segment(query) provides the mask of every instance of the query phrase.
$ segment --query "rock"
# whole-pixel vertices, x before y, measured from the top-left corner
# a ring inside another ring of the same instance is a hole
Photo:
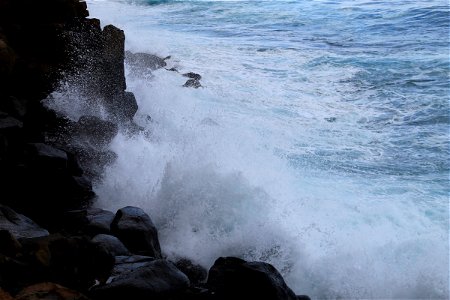
[[[36,281],[38,276],[42,277],[43,274],[38,272],[30,265],[13,258],[0,254],[0,287],[13,294],[17,293],[21,289],[26,286]]]
[[[15,211],[8,207],[0,204],[0,230],[6,230],[10,232],[15,239],[40,237],[49,235],[48,231],[42,228],[35,223],[30,219],[23,215],[16,213]]]
[[[91,145],[101,148],[107,146],[118,133],[118,128],[117,124],[109,121],[103,120],[97,117],[93,116],[82,116],[78,121],[75,126],[75,134],[77,139],[88,142]]]
[[[103,247],[107,250],[113,255],[116,256],[123,255],[127,255],[131,254],[129,252],[120,240],[113,236],[104,234],[97,234],[92,240],[92,242],[99,245]]]
[[[171,263],[165,260],[158,259],[151,262],[144,266],[114,278],[112,282],[103,286],[93,288],[91,295],[93,299],[121,299],[128,298],[132,295],[132,300],[163,299],[170,299],[170,297],[181,293],[189,287],[189,279]]]
[[[129,256],[116,256],[115,259],[115,264],[114,268],[112,272],[112,276],[113,278],[126,273],[131,272],[141,267],[146,266],[151,262],[155,260],[155,258],[147,256],[133,255]]]
[[[17,256],[20,252],[22,247],[21,245],[15,237],[7,230],[0,230],[0,253],[13,258]]]
[[[202,78],[201,75],[197,74],[198,73],[189,72],[188,73],[182,74],[182,76],[197,80],[200,80]]]
[[[0,111],[0,133],[6,130],[19,129],[23,127],[23,123],[20,121],[4,113],[1,113]]]
[[[112,106],[109,106],[109,110],[117,122],[127,122],[132,121],[133,118],[138,109],[137,101],[133,93],[129,92],[124,92],[118,93],[111,99]]]
[[[127,64],[132,68],[132,72],[143,73],[149,70],[156,70],[163,67],[167,65],[165,61],[167,58],[164,59],[152,54],[142,53],[133,53],[129,51],[125,51],[125,60]]]
[[[336,121],[338,119],[335,117],[327,117],[323,119],[327,120],[326,121],[331,123]]]
[[[309,296],[305,295],[297,295],[297,300],[311,300],[311,298]]]
[[[217,295],[218,299],[256,299],[279,300],[296,300],[297,296],[293,292],[286,284],[280,274],[272,265],[262,262],[250,262],[234,257],[222,257],[217,259],[209,271],[207,286]]]
[[[87,232],[93,235],[104,233],[105,234],[110,234],[110,227],[115,215],[114,213],[109,211],[96,208],[91,208],[87,210],[87,223],[86,227]]]
[[[207,270],[202,267],[202,266],[195,264],[191,261],[187,259],[184,258],[177,261],[176,260],[175,266],[181,271],[185,274],[186,274],[190,281],[192,285],[196,285],[205,281],[207,277]]]
[[[54,283],[46,282],[32,285],[25,288],[17,294],[15,300],[40,300],[42,299],[51,300],[55,299],[60,300],[89,300],[88,298],[79,292],[75,291]]]
[[[142,209],[136,207],[128,206],[118,210],[111,225],[111,232],[121,240],[124,244],[132,253],[137,254],[161,258],[161,251],[156,228],[150,218]]]
[[[201,87],[201,85],[199,81],[200,80],[194,79],[191,79],[187,80],[185,84],[184,83],[183,87],[190,87],[197,88]]]
[[[24,259],[40,269],[41,277],[41,282],[44,279],[58,283],[75,289],[86,290],[93,285],[95,280],[103,282],[110,276],[114,263],[114,257],[107,250],[84,237],[78,236],[66,237],[56,234],[45,237],[21,240],[23,247],[23,251]]]
[[[103,89],[104,95],[111,97],[116,93],[124,91],[126,87],[124,65],[124,50],[125,36],[123,31],[112,25],[106,25],[103,30],[104,45],[103,54],[103,78],[104,76]]]

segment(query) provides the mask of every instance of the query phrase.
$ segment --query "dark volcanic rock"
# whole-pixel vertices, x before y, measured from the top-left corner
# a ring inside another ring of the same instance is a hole
[[[207,277],[207,270],[202,267],[202,266],[195,264],[191,261],[187,259],[184,258],[177,261],[176,260],[175,266],[185,274],[187,275],[191,283],[191,284],[195,285],[201,283],[205,281]]]
[[[104,27],[103,32],[104,43],[103,58],[104,62],[103,69],[104,82],[103,91],[105,95],[111,96],[118,92],[123,92],[126,88],[124,65],[124,59],[125,55],[124,50],[125,36],[123,31],[112,25],[108,25]]]
[[[161,258],[161,251],[156,228],[150,218],[142,209],[135,207],[128,206],[118,210],[114,219],[111,225],[111,232],[120,239],[131,252],[137,254]]]
[[[151,262],[155,260],[155,258],[147,256],[133,255],[129,256],[116,256],[115,259],[115,264],[114,268],[112,272],[112,276],[113,278],[126,273],[131,272],[141,267],[146,266]]]
[[[201,87],[200,81],[196,79],[191,79],[187,80],[185,84],[184,83],[183,87],[190,87],[197,88]]]
[[[94,235],[103,233],[108,235],[110,232],[110,227],[115,215],[114,213],[109,211],[96,208],[91,208],[87,210],[87,221],[86,229],[88,233]]]
[[[165,260],[155,260],[142,267],[114,278],[112,282],[103,286],[95,287],[92,291],[91,295],[93,299],[123,299],[131,297],[135,300],[160,299],[170,299],[170,297],[181,293],[189,287],[189,279],[171,263]]]
[[[167,65],[164,59],[152,54],[142,53],[133,53],[129,51],[125,51],[125,61],[131,68],[133,72],[143,73],[149,70],[156,70],[163,67]]]
[[[124,255],[128,255],[130,254],[128,250],[119,239],[114,236],[109,235],[105,234],[97,234],[92,240],[93,243],[99,245],[103,247],[107,250],[113,255],[116,256]]]
[[[197,74],[198,73],[189,72],[181,75],[185,76],[183,77],[187,77],[192,79],[199,80],[202,78],[201,75]]]
[[[37,237],[46,236],[49,234],[48,231],[40,227],[30,219],[23,215],[17,213],[9,207],[0,204],[0,230],[6,230],[10,232],[16,239]]]
[[[216,295],[220,299],[251,299],[284,300],[296,300],[297,296],[293,292],[286,284],[280,274],[272,265],[262,262],[247,262],[241,259],[232,257],[220,257],[214,264],[209,271],[207,285]]]
[[[41,143],[29,143],[28,146],[28,155],[30,162],[33,166],[58,170],[63,170],[67,168],[68,161],[68,157],[66,152],[48,145]]]
[[[103,120],[95,116],[82,116],[75,125],[74,134],[78,140],[85,141],[90,144],[99,147],[103,147],[109,144],[112,140],[118,133],[118,128],[117,124],[107,120]]]

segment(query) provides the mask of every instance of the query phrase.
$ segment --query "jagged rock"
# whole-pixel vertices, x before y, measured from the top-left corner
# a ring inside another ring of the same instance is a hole
[[[120,239],[131,252],[135,254],[146,255],[154,257],[161,258],[161,251],[156,228],[150,218],[142,209],[136,207],[128,206],[118,210],[111,225],[111,232]]]
[[[234,257],[221,257],[215,261],[214,265],[210,268],[208,278],[207,285],[215,294],[219,299],[256,299],[279,300],[295,300],[298,298],[291,289],[287,286],[279,272],[270,264],[262,262],[250,262]]]
[[[167,65],[164,59],[152,54],[142,53],[133,53],[129,51],[125,51],[125,61],[131,68],[133,72],[143,73],[148,70],[156,70],[163,67]]]
[[[125,55],[124,50],[125,38],[124,31],[112,25],[108,25],[104,27],[102,34],[104,39],[103,60],[103,89],[104,95],[111,97],[116,93],[124,91],[126,87],[124,65],[124,59]]]
[[[82,116],[78,121],[75,126],[75,134],[77,139],[82,141],[86,141],[90,144],[101,148],[109,144],[112,140],[118,133],[118,125],[110,121],[103,120],[95,116]]]
[[[119,239],[114,236],[103,234],[97,234],[92,240],[92,242],[99,245],[103,247],[107,250],[113,255],[116,256],[124,255],[128,255],[130,254],[128,250]]]
[[[184,83],[183,87],[190,87],[197,88],[201,87],[200,81],[196,79],[191,79],[187,80],[185,84]]]
[[[93,299],[122,299],[131,297],[135,300],[160,299],[167,299],[184,291],[189,287],[189,279],[171,263],[165,260],[158,259],[151,262],[144,266],[114,278],[112,282],[103,286],[95,287],[92,291],[91,295]]]
[[[182,76],[197,80],[200,80],[202,78],[201,75],[197,74],[198,73],[189,72],[188,73],[182,74]]]
[[[45,236],[49,235],[48,231],[44,229],[39,226],[26,216],[16,213],[15,211],[8,207],[0,204],[0,230],[8,230],[16,239],[25,238],[29,238]]]
[[[176,260],[175,266],[185,274],[187,275],[191,283],[191,284],[195,285],[201,283],[205,281],[207,277],[207,270],[205,269],[201,266],[197,264],[195,264],[191,261],[187,259],[184,258],[177,261]]]
[[[133,118],[138,109],[137,101],[133,93],[129,92],[123,92],[119,93],[116,93],[110,100],[111,105],[109,107],[109,111],[118,122],[123,122],[132,121]]]
[[[15,300],[42,300],[40,299],[49,300],[55,299],[60,300],[90,300],[78,291],[72,290],[57,284],[49,282],[39,283],[25,288],[17,294]]]

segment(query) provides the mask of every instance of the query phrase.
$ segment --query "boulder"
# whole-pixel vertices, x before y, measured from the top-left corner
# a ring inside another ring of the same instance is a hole
[[[138,105],[135,97],[133,93],[129,92],[121,92],[116,94],[109,99],[109,103],[108,108],[109,111],[117,122],[128,122],[132,120],[138,109]]]
[[[147,256],[133,255],[129,256],[116,256],[115,259],[115,264],[114,268],[112,272],[112,278],[116,277],[120,275],[124,275],[126,273],[131,272],[141,267],[146,266],[151,262],[155,260],[155,258]]]
[[[111,225],[111,232],[121,240],[124,244],[132,253],[142,255],[150,256],[158,258],[161,258],[161,252],[157,230],[150,218],[143,210],[137,207],[128,206],[118,210]]]
[[[197,80],[200,80],[202,78],[200,74],[195,73],[191,72],[186,73],[182,74],[182,76]]]
[[[196,79],[190,79],[188,80],[187,80],[183,86],[184,87],[190,87],[197,88],[201,87],[200,81]]]
[[[108,97],[114,95],[115,93],[124,91],[126,88],[124,65],[124,59],[125,55],[124,51],[125,39],[124,31],[112,25],[108,25],[104,27],[102,34],[104,42],[103,55],[103,65],[102,72],[103,86],[102,86],[104,95]]]
[[[90,300],[78,291],[72,290],[57,284],[49,282],[45,282],[32,285],[25,288],[16,295],[16,300],[40,300],[44,299],[49,300],[55,299],[62,300]]]
[[[107,250],[113,255],[116,256],[124,255],[128,255],[130,254],[128,250],[119,239],[114,236],[109,235],[105,234],[97,234],[92,240],[93,243],[99,245],[103,247]]]
[[[125,51],[125,61],[130,67],[132,72],[143,73],[149,70],[156,70],[163,67],[167,65],[164,59],[152,54],[144,53],[133,53],[129,51]]]
[[[207,277],[207,270],[201,266],[197,264],[195,264],[191,261],[189,259],[183,258],[176,261],[175,266],[181,271],[185,274],[186,274],[190,281],[192,285],[196,285],[205,281]]]
[[[93,299],[124,299],[132,296],[132,300],[163,299],[167,299],[183,292],[189,287],[189,278],[179,270],[171,263],[165,260],[158,259],[153,261],[142,267],[136,269],[132,271],[116,277],[109,283],[105,285],[93,288],[91,295]]]
[[[15,239],[28,238],[40,237],[49,235],[49,232],[39,226],[29,218],[21,214],[16,213],[15,211],[8,207],[0,204],[0,230],[6,230],[10,232]]]
[[[114,213],[109,211],[96,208],[91,208],[87,210],[87,222],[86,229],[88,233],[94,235],[102,233],[106,234],[110,234],[110,227],[115,215]]]
[[[46,169],[59,170],[66,170],[68,163],[68,156],[64,151],[43,143],[28,143],[28,157],[31,164],[36,167],[41,167]]]
[[[280,273],[270,264],[262,262],[250,262],[234,257],[222,257],[217,259],[209,271],[207,286],[217,295],[218,299],[256,299],[279,300],[297,300],[297,296],[294,293],[286,284]]]

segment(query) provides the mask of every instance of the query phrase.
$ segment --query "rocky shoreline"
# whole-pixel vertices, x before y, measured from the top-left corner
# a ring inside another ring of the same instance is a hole
[[[121,127],[130,131],[143,130],[132,121],[138,107],[134,95],[126,90],[124,63],[125,59],[135,72],[149,71],[166,66],[165,60],[149,54],[124,52],[125,36],[123,31],[111,25],[101,28],[100,21],[89,17],[86,3],[78,0],[0,0],[0,181],[1,185],[0,210],[0,299],[119,299],[127,297],[137,299],[310,299],[306,296],[298,296],[287,286],[279,272],[270,264],[262,262],[249,262],[233,257],[220,257],[208,271],[187,259],[172,261],[166,258],[158,240],[158,232],[149,216],[140,208],[127,206],[115,212],[94,208],[95,194],[92,188],[93,181],[100,179],[103,167],[114,160],[115,156],[107,147]],[[73,120],[45,106],[43,100],[51,96],[62,80],[69,78],[76,81],[80,92],[92,106],[102,106],[106,112],[104,118],[94,115],[84,115],[77,120]],[[186,87],[200,88],[200,74],[187,73]]]

